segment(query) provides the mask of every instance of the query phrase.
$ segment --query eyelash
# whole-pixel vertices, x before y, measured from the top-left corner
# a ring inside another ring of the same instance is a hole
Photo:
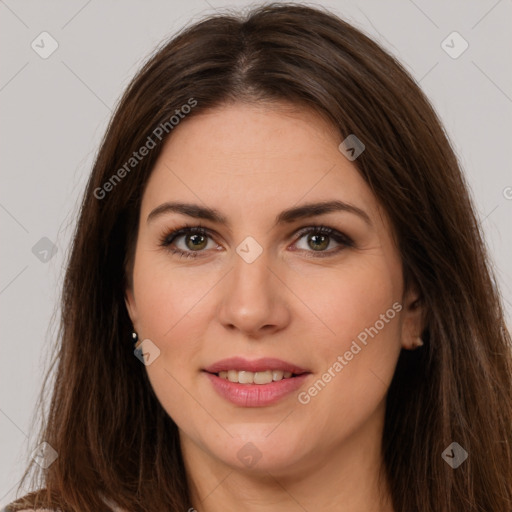
[[[338,253],[348,247],[353,247],[354,243],[348,236],[332,228],[322,225],[312,225],[298,231],[295,235],[299,240],[308,234],[321,235],[325,235],[342,245],[336,249],[328,251],[305,251],[315,253],[315,255],[310,257],[317,258],[328,257]],[[173,254],[188,258],[193,258],[202,257],[198,254],[205,251],[184,251],[180,249],[171,248],[171,244],[180,236],[195,234],[211,238],[211,233],[207,228],[199,224],[195,226],[185,224],[184,226],[169,233],[164,233],[160,240],[160,245]]]

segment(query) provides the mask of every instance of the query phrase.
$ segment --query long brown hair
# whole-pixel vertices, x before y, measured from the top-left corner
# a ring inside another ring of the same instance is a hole
[[[61,330],[55,360],[57,367],[51,402],[38,442],[49,442],[59,456],[45,471],[34,472],[33,487],[38,490],[17,501],[20,506],[59,507],[65,511],[95,512],[108,509],[100,495],[131,511],[186,510],[191,506],[176,426],[155,397],[143,365],[134,357],[130,321],[124,303],[124,290],[130,278],[130,262],[136,240],[138,216],[145,185],[166,138],[172,136],[171,117],[195,101],[187,117],[229,102],[287,102],[319,112],[339,130],[341,140],[354,133],[367,147],[354,163],[391,219],[401,253],[405,280],[418,286],[426,313],[425,346],[414,352],[402,351],[388,395],[383,441],[384,466],[396,512],[503,512],[512,510],[512,379],[511,338],[506,328],[500,298],[465,181],[449,141],[434,110],[415,82],[395,59],[355,28],[323,9],[280,3],[258,7],[246,15],[215,15],[182,31],[153,55],[136,76],[119,103],[103,141],[85,192],[63,286]],[[455,441],[469,453],[467,460],[455,470],[443,460],[442,452]],[[146,144],[149,136],[158,143],[134,166],[125,167],[134,153]],[[167,126],[161,142],[153,135],[158,126]],[[31,462],[20,485],[38,466]]]

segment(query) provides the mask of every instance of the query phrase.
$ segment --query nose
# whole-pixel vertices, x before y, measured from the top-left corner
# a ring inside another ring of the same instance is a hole
[[[290,310],[286,300],[290,294],[282,276],[280,276],[278,268],[271,268],[269,259],[264,251],[255,261],[249,263],[237,254],[234,257],[234,267],[226,277],[219,306],[218,315],[219,320],[226,329],[234,331],[238,330],[246,336],[254,339],[258,339],[284,329],[290,322]]]

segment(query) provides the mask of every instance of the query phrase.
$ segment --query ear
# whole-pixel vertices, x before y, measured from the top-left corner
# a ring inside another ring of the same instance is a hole
[[[411,285],[410,290],[405,294],[403,302],[404,309],[402,321],[401,340],[402,347],[407,350],[414,350],[423,345],[423,341],[421,337],[424,327],[425,310],[423,300],[416,287]]]
[[[132,287],[127,287],[125,291],[125,303],[128,313],[133,325],[136,332],[138,332],[138,328],[137,325],[138,321],[137,314],[137,310],[134,296]]]

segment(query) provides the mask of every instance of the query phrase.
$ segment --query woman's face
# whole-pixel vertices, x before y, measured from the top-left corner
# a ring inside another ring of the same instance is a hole
[[[411,303],[417,298],[404,293],[400,258],[386,217],[353,163],[338,150],[341,140],[333,128],[314,113],[235,104],[188,118],[175,128],[152,173],[143,196],[133,271],[133,287],[126,292],[127,305],[135,328],[149,356],[146,369],[158,399],[179,428],[185,458],[196,458],[206,464],[222,463],[232,467],[269,471],[274,475],[307,470],[337,453],[348,453],[361,443],[376,447],[381,439],[386,394],[400,351],[419,331]],[[205,233],[186,232],[173,238],[173,230],[202,225]],[[311,205],[336,202],[338,209]],[[315,232],[314,226],[323,226],[333,231]]]

